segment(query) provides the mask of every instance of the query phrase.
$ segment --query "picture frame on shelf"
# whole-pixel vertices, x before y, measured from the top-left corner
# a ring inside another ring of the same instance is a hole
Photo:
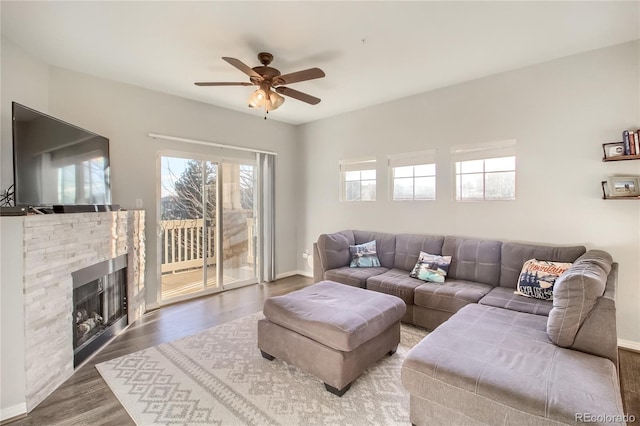
[[[617,197],[636,197],[640,196],[640,177],[634,176],[614,176],[607,179],[607,192],[606,197],[610,198]]]
[[[612,143],[606,143],[602,144],[603,148],[604,158],[607,159],[614,157],[624,156],[624,142],[614,142]]]

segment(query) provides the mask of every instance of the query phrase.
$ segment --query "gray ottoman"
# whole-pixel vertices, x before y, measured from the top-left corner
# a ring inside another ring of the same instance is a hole
[[[394,354],[400,339],[400,321],[406,310],[405,303],[397,297],[323,280],[312,286],[281,296],[269,298],[265,302],[263,312],[266,318],[258,321],[258,346],[265,358],[270,360],[277,358],[297,367],[321,379],[328,391],[341,396],[348,390],[353,380],[387,354]]]

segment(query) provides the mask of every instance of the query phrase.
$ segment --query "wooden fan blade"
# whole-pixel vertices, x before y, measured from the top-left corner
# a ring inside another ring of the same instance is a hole
[[[196,82],[195,85],[200,86],[252,86],[253,84],[254,83],[246,82]]]
[[[237,59],[229,57],[222,57],[222,59],[246,74],[251,77],[259,78],[262,79],[262,76],[241,61]]]
[[[292,89],[285,87],[278,87],[274,89],[279,93],[296,99],[307,103],[313,105],[320,103],[321,99],[315,97],[305,93]]]
[[[325,77],[325,73],[321,69],[317,68],[312,68],[300,71],[279,76],[274,79],[274,85],[283,85]]]

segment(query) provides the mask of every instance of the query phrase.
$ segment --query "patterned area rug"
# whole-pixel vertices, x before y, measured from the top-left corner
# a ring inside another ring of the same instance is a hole
[[[262,358],[257,347],[257,322],[262,316],[261,312],[253,315],[217,326],[198,334],[121,357],[95,366],[137,425],[371,425],[409,424],[409,398],[400,381],[400,367],[408,351],[427,334],[426,330],[402,324],[401,343],[395,355],[384,358],[361,375],[341,399],[326,391],[320,380],[277,359],[271,362]]]

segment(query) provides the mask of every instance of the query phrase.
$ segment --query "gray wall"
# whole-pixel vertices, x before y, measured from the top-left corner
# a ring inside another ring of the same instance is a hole
[[[319,234],[350,228],[381,231],[444,234],[567,245],[580,244],[609,251],[620,264],[618,303],[618,332],[620,338],[640,343],[640,201],[606,201],[601,199],[600,181],[613,174],[640,174],[640,160],[603,164],[601,143],[621,140],[621,130],[640,127],[639,45],[635,42],[569,57],[441,89],[300,126],[301,154],[298,169],[302,198],[299,203],[298,269],[312,271],[300,254],[310,249]],[[455,177],[450,158],[450,145],[517,139],[517,200],[496,202],[453,202]],[[385,156],[390,154],[431,149],[437,149],[437,201],[393,202]],[[339,160],[364,158],[370,156],[377,157],[377,202],[340,203]]]
[[[581,244],[610,251],[620,266],[618,301],[618,337],[640,345],[640,201],[602,201],[599,182],[608,175],[640,174],[640,161],[601,163],[601,143],[620,140],[621,129],[640,127],[639,44],[630,43],[566,58],[410,97],[297,127],[251,116],[42,64],[3,37],[1,46],[2,64],[0,155],[0,188],[6,189],[12,180],[10,101],[15,101],[111,138],[113,202],[132,209],[139,198],[147,212],[147,303],[152,307],[158,300],[155,223],[157,216],[157,153],[162,150],[203,152],[224,156],[226,151],[150,139],[146,134],[153,132],[277,151],[277,272],[311,271],[311,266],[301,257],[320,233],[352,228],[386,231],[449,234],[556,244]],[[515,202],[457,203],[452,200],[454,178],[449,156],[450,145],[517,138],[518,176]],[[386,158],[390,154],[437,148],[437,200],[432,202],[390,202]],[[378,157],[378,200],[372,203],[339,203],[338,160],[371,156]],[[12,273],[2,254],[1,308],[21,303],[4,279]],[[2,328],[2,362],[20,362],[22,354],[8,349],[13,334]],[[2,410],[20,405],[20,398],[13,400],[3,392]]]
[[[142,199],[146,211],[147,265],[147,306],[154,306],[158,299],[158,276],[156,223],[158,215],[158,185],[157,162],[158,152],[167,150],[187,152],[191,151],[229,157],[234,155],[234,151],[189,144],[152,139],[146,135],[151,132],[277,152],[276,163],[276,255],[276,272],[280,274],[295,271],[296,229],[289,224],[296,223],[295,193],[297,146],[294,126],[196,102],[124,84],[52,67],[50,75],[50,112],[56,117],[110,138],[110,149],[113,202],[125,208],[135,208],[136,199]]]
[[[48,114],[49,102],[49,66],[29,56],[20,48],[2,36],[0,45],[1,57],[1,80],[0,87],[1,91],[0,120],[0,189],[6,190],[13,181],[12,152],[12,115],[11,102],[14,101]]]
[[[23,260],[21,248],[16,246],[16,242],[22,241],[22,218],[5,218],[1,219],[0,232],[0,318],[0,420],[21,414],[26,410],[24,391],[25,375],[24,350],[23,304],[22,265]],[[26,55],[14,44],[2,38],[1,43],[1,63],[0,148],[0,188],[6,190],[13,180],[12,149],[11,101],[22,103],[44,112],[48,111],[48,66]]]
[[[128,209],[134,208],[140,198],[146,211],[146,307],[156,306],[159,299],[159,284],[155,226],[158,209],[157,160],[159,151],[189,152],[233,158],[236,151],[152,139],[147,136],[150,132],[203,140],[276,152],[276,217],[276,274],[290,274],[296,270],[296,212],[295,205],[296,160],[299,155],[293,126],[192,101],[50,66],[35,59],[10,41],[2,38],[1,52],[2,74],[0,153],[0,189],[7,189],[13,180],[11,116],[11,102],[14,101],[109,138],[112,170],[112,202]],[[12,323],[4,319],[15,311],[14,307],[22,307],[22,284],[15,279],[22,270],[21,264],[10,260],[14,252],[3,243],[9,239],[2,238],[2,252],[0,294],[2,313],[2,366],[0,411],[2,419],[24,412],[25,396],[13,388],[4,389],[10,383],[24,383],[24,349],[23,326],[17,319]],[[22,229],[12,226],[21,221],[3,218],[1,232],[8,237]]]
[[[135,208],[137,199],[141,199],[146,212],[147,264],[147,304],[154,307],[158,301],[159,279],[157,272],[156,223],[158,206],[157,197],[157,159],[159,151],[192,152],[233,158],[237,151],[152,139],[146,135],[151,132],[277,152],[276,163],[276,229],[276,274],[290,274],[296,270],[296,227],[295,194],[297,146],[294,126],[193,101],[46,65],[38,62],[12,43],[2,38],[2,148],[0,188],[6,189],[12,181],[11,136],[11,104],[13,100],[109,138],[112,180],[112,202],[128,209]]]
[[[22,279],[23,259],[22,246],[24,217],[1,217],[0,222],[0,254],[3,264],[0,268],[0,346],[1,350],[0,361],[0,421],[20,414],[26,410],[25,386],[26,376],[25,366],[24,308],[24,301]]]

